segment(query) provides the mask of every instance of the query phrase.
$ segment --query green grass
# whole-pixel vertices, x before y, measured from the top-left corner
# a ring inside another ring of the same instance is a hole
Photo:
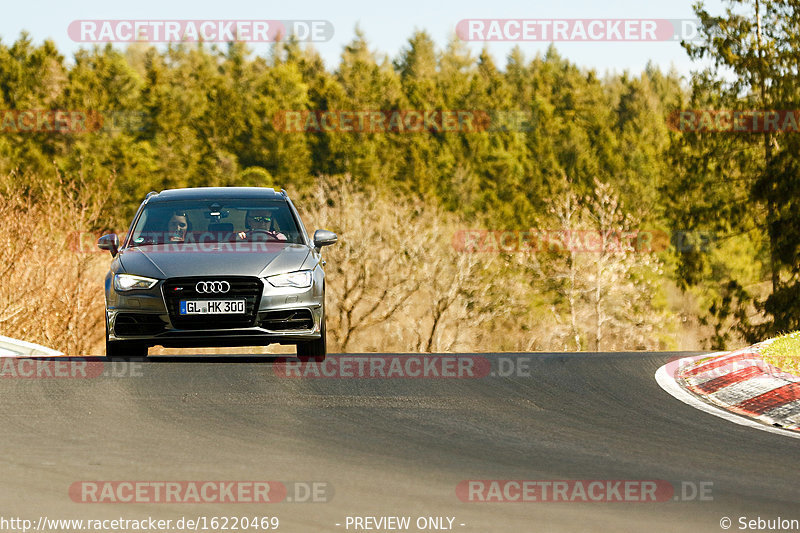
[[[800,375],[800,330],[780,337],[760,350],[766,362],[785,371],[796,375]]]

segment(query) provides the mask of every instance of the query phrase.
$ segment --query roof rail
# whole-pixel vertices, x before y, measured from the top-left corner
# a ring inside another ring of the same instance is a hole
[[[159,193],[155,191],[150,191],[146,196],[143,202],[142,201],[142,205],[146,204],[149,202],[150,198],[158,194],[160,194]]]

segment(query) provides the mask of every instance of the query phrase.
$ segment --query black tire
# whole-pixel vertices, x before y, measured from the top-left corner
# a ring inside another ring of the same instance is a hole
[[[106,355],[107,359],[124,361],[129,360],[146,358],[148,354],[148,346],[144,344],[133,341],[110,341],[106,339]]]
[[[314,361],[318,363],[323,362],[326,358],[327,352],[325,319],[323,314],[321,331],[321,335],[319,339],[297,343],[297,355],[300,360],[304,362]]]

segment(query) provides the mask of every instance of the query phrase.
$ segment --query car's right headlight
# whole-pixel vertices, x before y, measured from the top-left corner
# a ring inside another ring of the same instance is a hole
[[[117,291],[126,291],[138,289],[151,289],[159,280],[146,277],[127,274],[116,274],[113,281],[114,287]]]
[[[276,287],[283,287],[306,288],[310,287],[313,280],[313,276],[311,271],[298,271],[289,273],[271,276],[266,278],[270,284]]]

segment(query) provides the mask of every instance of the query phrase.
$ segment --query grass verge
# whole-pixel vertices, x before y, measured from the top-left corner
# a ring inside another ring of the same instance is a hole
[[[768,345],[761,349],[761,353],[765,361],[772,365],[777,367],[784,371],[800,376],[800,330],[778,338]]]

